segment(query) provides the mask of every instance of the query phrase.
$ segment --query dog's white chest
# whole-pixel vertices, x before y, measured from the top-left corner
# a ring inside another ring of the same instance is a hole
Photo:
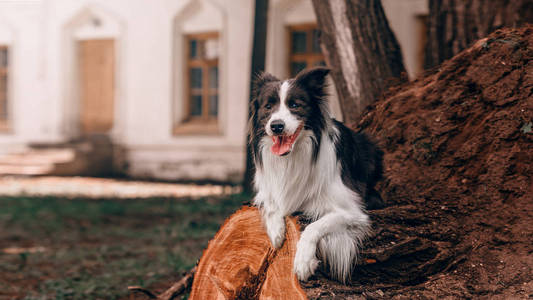
[[[280,157],[272,154],[267,147],[263,148],[263,161],[262,168],[256,172],[255,182],[258,193],[256,204],[267,206],[282,210],[285,216],[296,211],[310,211],[312,215],[320,214],[325,209],[324,205],[329,202],[324,202],[331,192],[331,188],[339,184],[343,186],[338,171],[336,158],[332,143],[328,140],[323,140],[319,152],[317,160],[313,163],[313,148],[309,139],[304,139],[292,153],[285,157]]]

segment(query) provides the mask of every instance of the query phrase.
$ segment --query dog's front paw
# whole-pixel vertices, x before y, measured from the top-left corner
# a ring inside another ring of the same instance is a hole
[[[297,250],[295,256],[293,269],[299,280],[305,281],[312,275],[313,275],[319,263],[315,255],[316,250],[314,246],[308,243],[299,242],[297,246]]]
[[[277,249],[279,249],[282,245],[284,241],[285,237],[285,225],[284,218],[282,217],[280,218],[271,218],[267,220],[266,225],[267,233],[273,247]]]

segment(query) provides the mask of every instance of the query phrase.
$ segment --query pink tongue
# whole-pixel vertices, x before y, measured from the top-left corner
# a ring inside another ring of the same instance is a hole
[[[292,144],[290,140],[291,140],[291,138],[287,136],[273,136],[273,141],[274,143],[271,148],[271,152],[279,156],[283,155],[289,152]]]

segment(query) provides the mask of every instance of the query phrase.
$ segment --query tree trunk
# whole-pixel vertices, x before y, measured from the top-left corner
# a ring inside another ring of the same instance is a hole
[[[454,56],[471,45],[475,41],[486,36],[497,29],[504,27],[517,27],[527,22],[533,22],[533,1],[528,0],[429,0],[428,35],[428,41],[425,54],[425,68],[431,68],[437,66],[445,60]]]
[[[269,0],[255,0],[254,31],[252,53],[251,66],[250,91],[249,95],[252,95],[253,86],[253,82],[257,74],[261,73],[265,68],[266,49],[267,29],[268,12]],[[254,170],[254,165],[251,148],[248,142],[248,138],[247,136],[246,151],[246,164],[243,181],[243,191],[248,194],[251,194],[253,190],[252,186]],[[249,108],[249,118],[251,113]]]
[[[392,83],[391,79],[406,79],[400,47],[388,24],[380,0],[335,0],[329,1],[313,0],[313,5],[318,22],[318,26],[321,31],[321,46],[332,75],[339,97],[344,120],[352,123],[358,119],[365,108],[379,97]]]

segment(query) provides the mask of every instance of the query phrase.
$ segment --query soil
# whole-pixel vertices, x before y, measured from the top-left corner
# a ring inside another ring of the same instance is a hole
[[[322,273],[303,285],[311,299],[378,298],[390,299],[477,298],[504,299],[525,299],[533,297],[533,195],[532,187],[533,167],[533,26],[529,25],[520,29],[506,29],[495,32],[443,64],[431,74],[408,85],[391,90],[385,98],[375,103],[358,125],[358,129],[373,135],[385,152],[385,179],[378,187],[387,203],[387,208],[371,211],[375,233],[361,253],[360,265],[356,267],[351,284],[346,286],[330,281]]]

